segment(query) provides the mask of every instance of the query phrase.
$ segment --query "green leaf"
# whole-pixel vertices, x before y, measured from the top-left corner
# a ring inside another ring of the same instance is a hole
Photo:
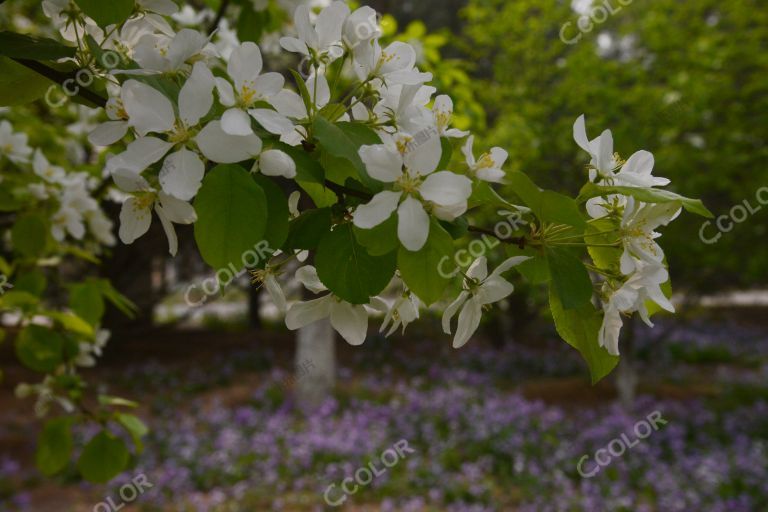
[[[585,265],[566,248],[546,248],[546,257],[552,282],[560,302],[567,311],[589,304],[593,294],[593,287],[591,279]]]
[[[315,258],[315,262],[319,278],[333,294],[352,304],[368,304],[371,297],[382,292],[392,278],[396,268],[396,255],[394,251],[385,256],[371,256],[362,245],[358,243],[354,235],[352,225],[348,223],[337,226],[333,231],[325,234],[319,244]]]
[[[599,269],[608,271],[616,274],[620,274],[620,260],[623,250],[619,247],[603,247],[603,245],[607,245],[615,243],[619,237],[619,233],[620,223],[618,219],[605,218],[597,219],[589,224],[585,234],[585,238],[588,243],[601,245],[597,247],[593,246],[586,247],[594,263]]]
[[[602,324],[602,315],[590,304],[575,309],[567,310],[563,308],[554,289],[550,286],[549,295],[550,307],[555,323],[558,334],[569,344],[578,350],[587,363],[590,371],[592,384],[596,383],[609,374],[618,363],[619,357],[610,355],[598,342],[599,331]]]
[[[303,78],[296,70],[291,69],[289,70],[292,75],[295,81],[301,97],[304,103],[305,108],[308,113],[312,111],[312,97],[309,92],[305,81]]]
[[[323,117],[331,122],[335,122],[346,112],[346,108],[344,105],[336,103],[330,103],[321,109],[319,113]]]
[[[73,446],[72,432],[71,428],[72,424],[72,418],[66,417],[61,417],[47,421],[38,439],[36,455],[36,464],[38,469],[46,476],[52,476],[64,469],[69,462]]]
[[[367,252],[373,256],[379,256],[391,253],[399,247],[399,240],[397,234],[397,215],[393,213],[386,221],[371,229],[362,229],[355,226],[353,230],[356,238],[359,243],[366,248]]]
[[[441,139],[441,147],[442,151],[441,158],[438,165],[437,169],[440,170],[447,169],[451,161],[453,153],[453,146],[450,138],[445,137]]]
[[[264,33],[264,29],[268,22],[268,11],[258,12],[250,6],[246,6],[240,10],[240,14],[237,20],[237,34],[239,41],[243,42],[250,41],[258,43],[261,39]]]
[[[69,306],[77,315],[95,327],[100,321],[105,311],[105,302],[98,284],[94,282],[77,283],[70,287]]]
[[[121,23],[130,17],[134,12],[135,4],[135,0],[112,0],[108,1],[100,0],[76,0],[76,2],[83,12],[94,20],[99,26],[103,28],[109,25]]]
[[[68,331],[90,338],[92,338],[95,334],[93,326],[84,319],[73,313],[54,311],[45,311],[46,315],[57,321]]]
[[[43,294],[47,286],[47,280],[44,274],[39,270],[33,270],[17,276],[14,280],[14,288],[18,291],[25,291],[39,297]],[[2,283],[2,278],[0,278],[0,283]]]
[[[288,236],[288,229],[290,213],[287,199],[283,191],[272,179],[260,174],[253,175],[255,180],[263,190],[266,196],[267,204],[267,224],[264,238],[269,244],[269,248],[272,254],[282,247]]]
[[[602,186],[592,183],[588,183],[581,189],[578,200],[583,202],[591,198],[614,194],[618,194],[630,196],[640,201],[648,203],[656,203],[679,202],[682,207],[691,213],[697,214],[706,218],[714,218],[714,216],[701,200],[688,198],[664,189],[631,187],[621,186]]]
[[[320,209],[306,210],[298,217],[290,222],[288,238],[285,244],[286,249],[312,250],[316,249],[324,235],[330,231],[332,213],[330,208],[322,208]]]
[[[337,184],[344,185],[348,179],[359,180],[357,170],[352,162],[344,158],[335,156],[327,152],[322,152],[320,161],[325,171],[325,175],[327,179]]]
[[[246,170],[237,165],[228,164],[218,166],[206,175],[194,203],[198,218],[194,226],[194,233],[201,255],[205,261],[215,269],[234,268],[235,273],[244,267],[247,253],[254,250],[259,243],[264,240],[267,221],[267,200],[263,190]]]
[[[95,281],[99,288],[104,298],[124,314],[127,318],[134,318],[138,308],[129,298],[117,291],[107,279],[99,279]]]
[[[515,269],[529,282],[534,285],[544,284],[550,281],[551,277],[547,258],[536,249],[528,247],[522,249],[513,245],[507,245],[507,252],[508,256],[528,256],[532,258],[525,261],[516,266]]]
[[[543,190],[536,186],[527,175],[518,171],[512,171],[507,174],[513,190],[541,221],[558,224],[563,224],[581,228],[586,228],[586,222],[578,207],[577,202],[566,196],[550,190]]]
[[[19,218],[14,225],[12,229],[12,239],[15,249],[24,256],[31,257],[39,257],[45,248],[47,239],[48,229],[47,225],[43,218],[35,214],[28,214]]]
[[[9,106],[16,103],[7,103],[5,99],[9,99],[13,96],[12,92],[17,86],[13,84],[6,91],[6,80],[12,72],[8,72],[4,63],[8,60],[0,57],[0,106]],[[20,210],[24,204],[17,198],[13,195],[12,191],[5,188],[0,188],[0,212],[10,212]],[[36,98],[34,98],[28,101],[32,101]],[[26,103],[27,101],[21,102]]]
[[[26,327],[21,331],[16,340],[15,347],[17,357],[24,365],[33,370],[42,373],[48,373],[54,371],[62,361],[63,355],[64,338],[58,333],[46,327],[32,324]]]
[[[40,61],[55,60],[74,57],[76,53],[76,48],[63,45],[55,40],[46,38],[39,38],[6,31],[0,32],[0,56],[18,59],[24,59]]]
[[[44,96],[47,90],[55,84],[43,76],[5,57],[0,57],[0,106],[8,107],[30,103]],[[0,210],[5,212],[18,210],[22,204],[8,190],[2,189],[0,193]]]
[[[481,206],[486,206],[496,208],[514,208],[514,206],[499,195],[488,182],[476,180],[473,186],[473,190],[468,202],[470,209]]]
[[[82,476],[87,480],[93,483],[105,484],[126,468],[129,460],[129,453],[123,441],[106,431],[102,431],[90,440],[83,450],[78,462],[78,468]]]
[[[442,296],[451,278],[442,276],[440,271],[441,265],[445,266],[446,261],[450,263],[454,254],[453,241],[451,237],[439,223],[433,220],[430,226],[430,232],[427,241],[421,250],[412,252],[401,246],[398,253],[398,266],[403,280],[410,289],[428,306],[438,301]]]
[[[98,400],[101,405],[119,407],[125,407],[136,408],[140,405],[136,402],[121,397],[106,395],[99,395]]]
[[[381,190],[381,184],[370,178],[358,153],[359,148],[363,145],[380,144],[381,140],[375,132],[361,123],[342,122],[334,124],[321,116],[317,116],[314,121],[314,134],[322,148],[330,154],[337,157],[345,159],[352,163],[357,172],[359,180],[373,191]]]
[[[119,423],[123,426],[130,435],[136,447],[137,453],[143,453],[143,446],[142,439],[149,431],[145,424],[137,417],[135,415],[123,413],[116,413],[115,417]]]

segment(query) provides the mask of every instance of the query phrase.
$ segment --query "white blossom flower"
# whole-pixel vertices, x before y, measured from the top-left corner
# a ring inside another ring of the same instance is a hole
[[[32,148],[28,144],[28,136],[24,133],[15,133],[10,122],[4,120],[0,122],[0,156],[6,157],[15,163],[27,163],[32,152]]]
[[[453,348],[459,348],[466,344],[469,339],[479,326],[484,306],[500,301],[510,295],[514,290],[514,286],[500,275],[530,258],[525,256],[518,256],[507,259],[502,263],[488,276],[487,261],[485,257],[481,257],[474,261],[467,271],[463,284],[463,289],[457,298],[446,309],[442,318],[443,331],[447,334],[451,334],[451,321],[453,317],[460,309],[457,328],[453,342]]]
[[[123,243],[130,244],[147,232],[151,224],[152,210],[158,215],[169,242],[169,251],[171,255],[176,255],[178,248],[178,241],[173,224],[191,224],[197,220],[194,209],[189,203],[152,188],[146,180],[139,174],[130,170],[118,169],[113,175],[116,183],[122,190],[134,194],[123,203],[120,214],[120,222],[119,237]]]
[[[342,38],[342,28],[351,11],[344,1],[335,1],[321,11],[313,26],[310,17],[310,8],[305,4],[300,5],[295,9],[294,24],[299,37],[284,37],[280,39],[280,45],[289,52],[299,53],[312,58],[319,62],[324,61],[329,63],[343,55]]]
[[[295,163],[289,155],[282,151],[273,149],[262,152],[259,157],[257,165],[262,174],[269,176],[280,176],[289,179],[293,179],[297,173]]]
[[[385,190],[375,195],[370,202],[357,208],[353,215],[354,224],[361,229],[370,229],[384,222],[396,211],[398,216],[398,237],[405,248],[411,251],[419,251],[424,245],[429,235],[430,225],[428,210],[441,220],[452,220],[466,212],[468,198],[471,194],[471,181],[467,178],[448,171],[434,172],[439,162],[442,152],[439,138],[433,137],[420,146],[408,149],[413,138],[405,133],[392,138],[385,137],[385,144],[362,146],[359,153],[371,178],[393,185],[394,190]]]
[[[105,109],[110,121],[105,122],[97,126],[88,136],[89,142],[95,146],[108,146],[113,144],[122,139],[126,134],[130,126],[129,117],[125,109],[121,97],[115,97],[108,100]]]
[[[190,68],[194,63],[203,62],[215,55],[215,48],[211,45],[207,36],[195,30],[184,28],[171,37],[165,34],[143,34],[133,50],[133,58],[141,69],[132,69],[114,70],[113,74],[134,75],[152,75],[184,71]]]
[[[476,159],[473,152],[474,136],[472,135],[467,140],[462,149],[471,173],[479,179],[488,182],[500,183],[506,175],[502,168],[508,157],[508,152],[501,148],[497,147],[492,148],[490,152],[482,154],[479,159]]]
[[[293,146],[297,145],[307,137],[306,129],[297,123],[308,118],[309,114],[301,97],[296,93],[287,89],[284,89],[271,98],[270,102],[277,110],[263,109],[252,109],[248,111],[265,130],[273,134],[279,135],[282,142]],[[309,92],[312,103],[319,111],[330,102],[331,94],[329,85],[325,75],[313,76],[306,80],[305,84]]]
[[[258,46],[252,42],[245,42],[233,51],[227,67],[228,74],[234,83],[234,87],[224,78],[216,78],[216,86],[221,104],[229,108],[224,113],[221,119],[222,128],[227,133],[233,135],[249,135],[253,133],[250,117],[247,112],[257,101],[266,101],[283,89],[284,79],[280,73],[266,73],[261,75],[263,63],[261,53]]]
[[[381,299],[377,299],[381,311],[385,312],[385,317],[380,328],[380,332],[386,332],[385,336],[390,336],[400,327],[403,333],[407,326],[419,318],[420,301],[416,296],[411,293],[406,292],[396,299],[391,306]]]
[[[648,326],[653,327],[646,305],[647,301],[652,301],[665,310],[672,313],[676,312],[674,306],[664,294],[660,286],[669,280],[668,270],[659,264],[650,264],[636,259],[635,266],[636,270],[619,289],[612,293],[607,301],[603,303],[604,315],[603,323],[599,332],[598,342],[601,347],[605,347],[608,352],[613,355],[619,355],[618,341],[623,322],[620,315],[638,312],[641,318]]]
[[[378,40],[374,40],[371,44],[364,44],[358,45],[353,54],[353,65],[358,78],[362,81],[377,79],[380,84],[391,84],[420,85],[432,80],[433,74],[426,72],[421,72],[416,66],[417,55],[415,49],[410,44],[398,41],[389,44],[386,48],[382,49]]]
[[[453,119],[454,105],[452,99],[446,95],[441,95],[436,97],[432,110],[434,118],[434,122],[437,127],[438,132],[441,137],[454,138],[461,138],[469,135],[469,131],[464,131],[453,128],[449,128]]]
[[[613,150],[613,137],[610,130],[606,130],[598,137],[590,141],[586,132],[586,125],[585,116],[581,115],[574,124],[573,129],[573,136],[576,143],[584,150],[590,154],[591,158],[589,172],[589,177],[590,181],[594,181],[599,176],[602,178],[612,178],[620,163],[616,157]]]
[[[40,149],[36,149],[34,154],[33,161],[33,169],[35,173],[49,183],[60,183],[66,174],[65,170],[62,167],[51,165]]]
[[[122,99],[130,124],[141,137],[130,144],[126,151],[107,161],[107,170],[112,173],[116,169],[127,169],[139,173],[162,158],[175,146],[181,148],[165,157],[160,174],[160,183],[164,192],[184,201],[192,199],[200,188],[205,166],[197,153],[189,149],[194,132],[201,118],[207,114],[213,104],[213,75],[203,63],[198,62],[179,95],[179,115],[177,119],[172,102],[159,91],[144,83],[130,79],[123,85]],[[147,136],[150,132],[167,135],[168,141]],[[202,133],[197,136],[198,141]]]
[[[641,202],[629,197],[625,208],[621,224],[622,234],[622,241],[624,249],[620,261],[621,272],[626,276],[637,270],[637,261],[644,261],[653,265],[661,265],[664,259],[664,254],[662,249],[654,240],[662,235],[654,231],[661,226],[666,226],[680,214],[682,208],[675,202],[649,204]]]
[[[363,305],[354,305],[344,301],[331,293],[309,301],[294,303],[287,312],[286,319],[286,326],[292,331],[328,317],[333,328],[351,345],[361,345],[365,341],[368,325],[368,313]],[[304,266],[297,270],[296,278],[306,288],[316,294],[328,291],[319,279],[315,268],[311,266]]]

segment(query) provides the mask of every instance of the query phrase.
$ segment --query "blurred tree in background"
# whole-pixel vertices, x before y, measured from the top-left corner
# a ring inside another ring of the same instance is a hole
[[[614,13],[578,39],[578,14],[566,0],[470,0],[462,13],[465,20],[463,50],[476,66],[474,86],[480,103],[487,108],[488,120],[484,143],[502,146],[510,150],[509,168],[523,170],[543,186],[560,186],[574,191],[586,162],[569,135],[574,118],[587,113],[589,134],[595,138],[603,129],[612,128],[621,155],[626,159],[631,148],[644,148],[655,154],[658,173],[672,179],[676,191],[688,196],[701,197],[716,215],[727,215],[732,207],[746,200],[757,209],[756,191],[768,185],[768,10],[767,2],[756,0],[681,2],[677,0],[653,0],[622,5],[614,0],[607,1]],[[698,238],[703,221],[689,216],[665,231],[667,255],[676,278],[675,288],[699,292],[764,285],[767,281],[768,247],[764,242],[768,225],[765,207],[710,246]],[[706,232],[709,238],[716,236],[718,228],[710,227]],[[563,37],[574,44],[561,41],[561,29],[569,22]],[[582,13],[590,8],[579,2]],[[573,180],[562,181],[571,171]]]

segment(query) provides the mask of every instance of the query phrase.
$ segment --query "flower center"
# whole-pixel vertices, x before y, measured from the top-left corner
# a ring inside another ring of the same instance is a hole
[[[396,188],[398,188],[406,194],[411,195],[417,194],[419,189],[422,182],[422,178],[419,175],[411,176],[406,169],[396,183]]]

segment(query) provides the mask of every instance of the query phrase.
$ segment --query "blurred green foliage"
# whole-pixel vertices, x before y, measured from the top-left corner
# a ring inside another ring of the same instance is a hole
[[[509,170],[523,170],[541,185],[574,191],[583,178],[585,156],[572,140],[570,127],[580,114],[586,113],[591,138],[607,128],[612,129],[618,152],[626,159],[634,149],[645,148],[656,155],[656,175],[671,178],[670,190],[692,197],[702,197],[715,215],[727,215],[733,206],[747,200],[757,208],[756,191],[768,185],[768,3],[758,0],[680,2],[676,0],[651,0],[622,6],[617,0],[606,1],[614,12],[571,45],[560,39],[564,23],[566,40],[578,36],[578,14],[566,0],[471,0],[462,12],[466,25],[459,45],[475,68],[474,90],[480,103],[487,109],[488,124],[482,135],[483,143],[502,146],[510,151]],[[768,226],[768,208],[763,208],[710,246],[698,238],[703,220],[689,214],[664,231],[663,242],[678,288],[704,292],[727,288],[765,285],[768,281],[768,245],[764,242]],[[706,232],[708,238],[716,236],[717,228],[710,226]],[[602,12],[592,11],[597,19],[602,19]]]

